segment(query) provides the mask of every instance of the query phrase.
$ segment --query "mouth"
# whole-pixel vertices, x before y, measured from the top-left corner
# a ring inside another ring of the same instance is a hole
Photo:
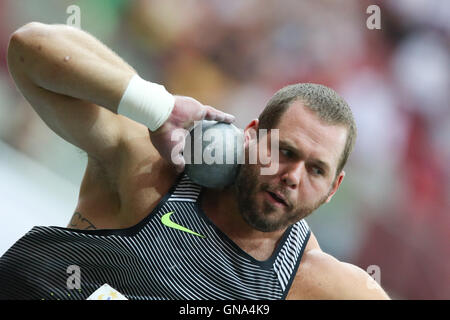
[[[278,206],[282,207],[286,207],[288,206],[286,201],[283,196],[279,193],[269,192],[271,191],[266,191],[267,198],[271,201],[270,202]]]

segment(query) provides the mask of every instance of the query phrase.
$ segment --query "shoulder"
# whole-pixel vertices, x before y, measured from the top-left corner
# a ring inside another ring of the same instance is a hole
[[[384,291],[372,277],[362,269],[354,265],[340,261],[334,257],[322,251],[318,246],[313,245],[306,248],[302,260],[287,298],[290,299],[323,299],[327,300],[331,299],[342,300],[359,300],[372,299],[376,300],[389,299],[388,295]],[[317,242],[312,235],[312,241]]]
[[[114,169],[117,175],[118,181],[118,191],[121,197],[121,204],[125,212],[140,212],[139,217],[146,212],[150,211],[169,190],[171,186],[175,183],[178,174],[173,166],[163,159],[151,141],[149,129],[142,125],[125,118],[123,121],[128,124],[126,132],[122,140],[122,145],[120,149],[119,166]]]
[[[122,125],[126,128],[122,143],[114,158],[107,162],[89,156],[86,171],[80,189],[77,210],[82,212],[84,216],[100,228],[121,228],[133,226],[144,218],[148,213],[152,211],[176,181],[178,175],[173,167],[162,158],[151,142],[148,129],[144,126],[124,118]]]
[[[107,176],[111,184],[120,192],[122,188],[128,189],[138,181],[137,187],[142,186],[147,187],[164,185],[168,189],[173,182],[175,182],[177,175],[175,168],[162,158],[155,146],[151,142],[149,129],[143,125],[125,117],[118,115],[120,123],[122,135],[120,144],[115,153],[114,157],[107,161],[103,161],[89,157],[90,161],[88,165],[92,164],[92,168],[99,172],[104,172],[103,176]]]

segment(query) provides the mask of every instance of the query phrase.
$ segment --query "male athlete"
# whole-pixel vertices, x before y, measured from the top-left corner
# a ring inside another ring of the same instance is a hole
[[[85,151],[88,156],[87,168],[80,188],[78,205],[68,227],[35,227],[11,247],[0,260],[0,299],[85,299],[105,283],[130,299],[390,299],[381,287],[363,269],[339,260],[322,251],[304,218],[336,193],[345,175],[343,167],[353,147],[356,131],[351,112],[345,102],[332,90],[320,85],[299,84],[286,87],[277,92],[259,117],[248,124],[244,131],[246,151],[263,138],[271,138],[270,129],[266,136],[250,134],[261,129],[279,128],[279,169],[275,175],[260,175],[261,164],[242,164],[235,183],[224,190],[212,190],[195,185],[183,172],[182,154],[171,154],[178,141],[171,140],[173,130],[190,128],[195,121],[203,119],[232,122],[234,117],[187,97],[173,96],[161,86],[144,80],[137,75],[136,71],[103,44],[87,33],[68,26],[29,23],[12,34],[8,50],[8,67],[17,87],[47,125],[62,138]],[[74,288],[67,270],[73,264],[80,270],[79,286]]]

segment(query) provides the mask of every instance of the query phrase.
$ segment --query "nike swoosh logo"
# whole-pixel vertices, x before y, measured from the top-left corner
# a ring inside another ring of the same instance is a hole
[[[198,236],[202,238],[206,238],[206,237],[189,229],[182,226],[170,220],[170,216],[174,213],[174,211],[164,214],[161,218],[161,220],[162,224],[168,227],[172,228],[185,232]]]

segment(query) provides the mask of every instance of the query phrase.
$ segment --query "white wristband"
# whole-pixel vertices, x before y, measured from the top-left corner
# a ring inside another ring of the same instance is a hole
[[[174,108],[175,99],[173,95],[166,91],[164,86],[144,80],[136,74],[131,79],[122,97],[118,107],[118,113],[145,125],[152,131],[156,131],[168,118]]]

